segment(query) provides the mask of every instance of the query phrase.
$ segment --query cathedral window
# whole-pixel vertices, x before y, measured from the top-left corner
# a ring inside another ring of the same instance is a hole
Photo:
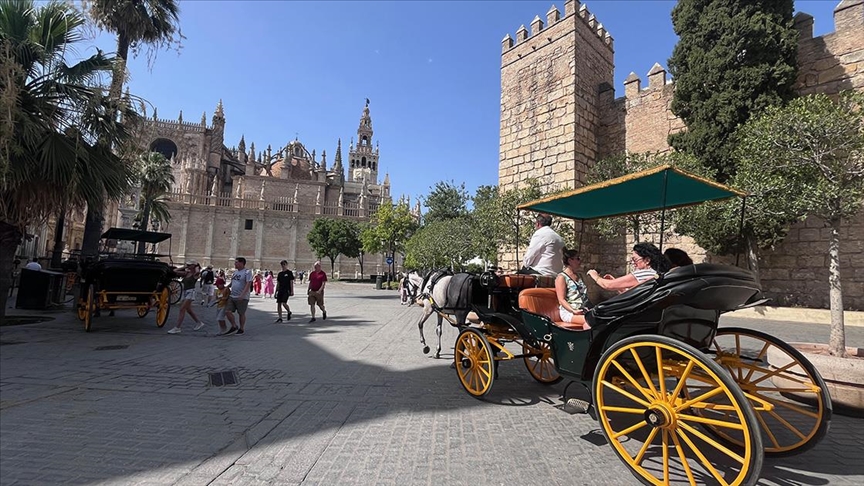
[[[361,162],[361,167],[365,168],[366,166],[366,158],[364,157],[362,157]]]
[[[377,170],[377,163],[373,162],[372,163],[372,170]]]
[[[364,146],[368,146],[368,138],[365,136],[363,136],[361,145]]]
[[[176,144],[172,141],[168,139],[163,138],[159,138],[151,143],[149,148],[151,152],[156,152],[162,154],[165,158],[169,160],[177,154],[177,148]]]
[[[246,219],[245,222],[245,230],[252,230],[253,228],[253,220],[251,219]]]

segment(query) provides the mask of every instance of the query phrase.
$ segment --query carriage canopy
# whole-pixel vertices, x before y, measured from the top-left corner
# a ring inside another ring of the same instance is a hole
[[[519,205],[517,209],[534,211],[577,220],[588,220],[669,209],[693,205],[708,201],[725,199],[746,194],[724,185],[668,165],[664,165],[580,188],[560,194],[549,196]]]
[[[155,232],[122,228],[111,228],[101,235],[101,239],[107,239],[142,242],[155,244],[169,239],[172,235],[168,233]]]

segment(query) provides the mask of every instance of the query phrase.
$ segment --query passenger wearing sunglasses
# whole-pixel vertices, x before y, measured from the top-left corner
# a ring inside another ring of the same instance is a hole
[[[630,262],[633,268],[630,273],[617,278],[608,274],[601,277],[595,268],[587,271],[587,275],[593,279],[600,287],[606,290],[614,290],[620,293],[630,289],[646,281],[657,278],[661,274],[669,270],[670,264],[668,260],[655,245],[648,243],[639,243],[633,246]]]

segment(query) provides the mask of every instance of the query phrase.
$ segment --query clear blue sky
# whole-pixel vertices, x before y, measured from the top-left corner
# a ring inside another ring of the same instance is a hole
[[[219,98],[223,100],[226,119],[226,146],[236,145],[242,135],[257,148],[283,146],[297,135],[309,150],[326,151],[331,164],[339,136],[343,142],[343,156],[347,158],[348,141],[356,132],[365,99],[369,97],[375,139],[380,142],[380,180],[389,172],[393,195],[408,194],[413,200],[427,194],[436,180],[463,182],[472,194],[478,185],[497,184],[500,102],[500,59],[502,38],[539,15],[543,20],[553,1],[317,1],[227,1],[181,0],[181,28],[186,37],[181,52],[160,52],[151,71],[142,55],[130,63],[132,91],[157,107],[160,118],[175,118],[182,109],[185,120],[198,121],[205,110],[209,121]],[[645,80],[655,61],[665,67],[677,39],[672,29],[670,13],[675,1],[626,0],[595,0],[584,3],[615,39],[615,96],[623,96],[623,80],[632,70]],[[796,9],[815,16],[815,35],[833,31],[833,9],[840,0],[796,1]],[[114,39],[106,34],[95,39],[99,47],[114,52]],[[563,12],[563,0],[553,2]]]

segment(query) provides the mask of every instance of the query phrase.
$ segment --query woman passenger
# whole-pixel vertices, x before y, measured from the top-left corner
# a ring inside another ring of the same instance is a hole
[[[556,276],[555,285],[561,319],[563,322],[579,325],[583,329],[591,329],[584,317],[584,309],[588,303],[586,286],[577,273],[581,261],[576,250],[564,249],[562,258],[564,266],[564,270]]]
[[[692,265],[693,261],[685,251],[675,248],[668,248],[664,253],[664,254],[671,264],[671,268]]]
[[[621,293],[649,280],[658,278],[660,274],[664,273],[669,270],[670,265],[668,260],[655,245],[648,243],[637,243],[633,248],[630,261],[634,268],[632,272],[617,278],[608,274],[601,277],[595,269],[588,270],[587,275],[593,279],[602,288],[606,290],[615,290]]]

